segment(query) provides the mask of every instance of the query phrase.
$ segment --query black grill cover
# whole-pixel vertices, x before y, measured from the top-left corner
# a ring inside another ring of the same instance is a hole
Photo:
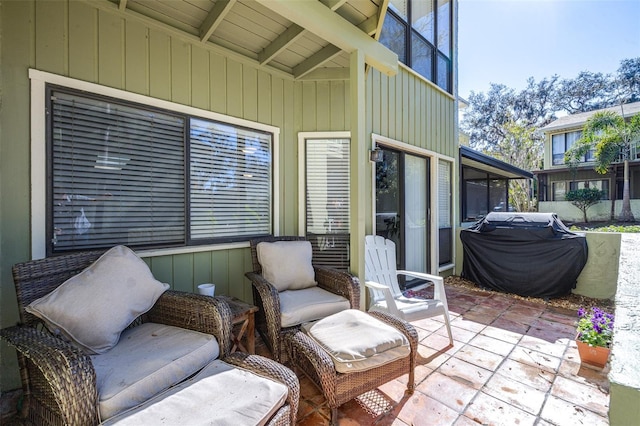
[[[461,239],[464,250],[462,277],[467,279],[483,287],[524,296],[547,298],[559,297],[569,294],[576,284],[577,278],[586,264],[588,253],[585,234],[571,232],[554,213],[502,213],[491,212],[483,219],[477,222],[471,228],[461,230]]]

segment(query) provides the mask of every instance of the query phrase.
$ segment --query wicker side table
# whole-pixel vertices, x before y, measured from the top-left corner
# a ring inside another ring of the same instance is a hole
[[[302,371],[323,393],[331,410],[331,424],[337,424],[337,408],[342,404],[405,374],[408,374],[407,392],[412,393],[414,389],[414,371],[416,362],[418,339],[417,332],[413,326],[407,322],[382,312],[372,312],[368,314],[396,328],[408,337],[410,345],[410,354],[404,358],[365,371],[346,373],[340,373],[335,370],[333,361],[329,354],[316,342],[300,330],[293,330],[285,336],[284,342],[291,363]]]

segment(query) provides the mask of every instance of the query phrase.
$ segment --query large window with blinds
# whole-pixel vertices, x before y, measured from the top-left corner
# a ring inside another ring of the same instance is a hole
[[[320,265],[342,270],[349,270],[349,246],[350,232],[349,219],[350,209],[349,205],[350,195],[349,189],[350,183],[349,165],[350,153],[350,138],[303,138],[305,157],[305,234],[308,240],[312,243],[314,263]]]
[[[165,247],[246,240],[251,237],[272,234],[272,177],[271,154],[273,137],[271,133],[101,96],[51,86],[47,88],[48,136],[48,157],[47,226],[49,237],[48,253],[107,247],[120,244],[143,248]]]
[[[439,258],[439,267],[453,263],[453,253],[452,246],[453,242],[452,225],[452,163],[444,160],[438,160],[438,216],[439,248],[438,252]]]

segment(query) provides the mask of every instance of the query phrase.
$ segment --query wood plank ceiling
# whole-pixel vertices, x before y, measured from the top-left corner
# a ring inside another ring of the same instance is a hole
[[[359,32],[374,40],[378,39],[388,0],[109,0],[125,13],[136,13],[198,38],[202,43],[211,44],[251,59],[261,67],[278,70],[299,79],[348,78],[349,54],[353,44],[349,41],[342,42],[340,38],[320,29],[324,25],[349,30],[339,37],[357,39],[362,37]],[[320,24],[309,30],[309,23],[304,18],[306,28],[282,15],[294,16],[312,13],[311,19],[317,19]],[[293,14],[288,14],[290,8]]]

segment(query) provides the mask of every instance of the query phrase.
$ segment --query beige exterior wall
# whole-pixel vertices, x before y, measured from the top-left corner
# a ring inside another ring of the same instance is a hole
[[[561,220],[566,224],[577,222],[583,222],[583,218],[582,211],[568,202],[539,202],[538,212],[556,213]],[[587,216],[590,222],[595,221],[609,221],[611,216],[611,200],[604,200],[599,203],[590,207],[587,211]],[[632,212],[636,218],[640,218],[640,200],[636,199],[630,200]],[[615,200],[615,204],[614,217],[618,217],[622,209],[622,200]]]
[[[18,320],[11,270],[11,264],[31,259],[31,209],[30,94],[28,72],[30,68],[278,127],[280,131],[279,152],[279,234],[298,234],[298,132],[351,130],[351,91],[349,81],[294,81],[289,75],[266,71],[247,59],[200,43],[196,39],[131,14],[123,15],[99,2],[25,0],[0,2],[0,48],[2,108],[0,112],[0,219],[0,327],[14,325]],[[397,77],[387,77],[370,68],[366,78],[366,134],[368,139],[373,132],[452,157],[456,157],[454,102],[452,97],[403,67]],[[216,282],[218,294],[229,294],[248,301],[252,299],[250,282],[243,277],[251,267],[250,253],[246,247],[218,250],[213,247],[209,251],[158,255],[146,259],[156,277],[178,290],[193,291],[199,282]],[[5,343],[1,343],[0,388],[5,391],[19,386],[15,356]],[[366,206],[371,206],[371,166],[365,154],[355,160],[364,169]],[[371,230],[371,207],[365,214],[366,229]]]

